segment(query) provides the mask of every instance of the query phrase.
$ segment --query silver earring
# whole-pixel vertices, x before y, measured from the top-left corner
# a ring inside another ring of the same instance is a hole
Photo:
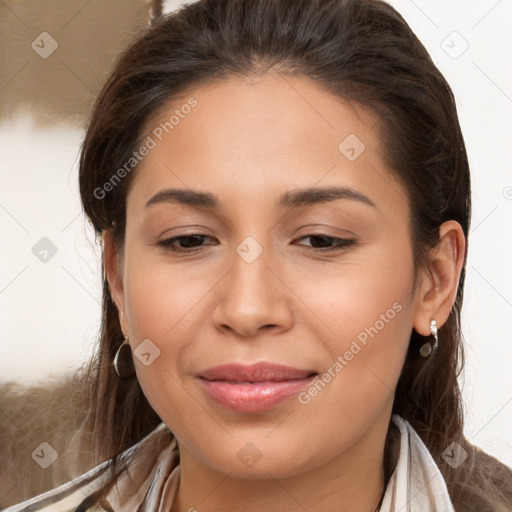
[[[425,358],[430,356],[432,352],[436,350],[438,346],[438,333],[437,324],[436,320],[432,320],[430,326],[431,335],[434,339],[433,346],[430,341],[422,345],[419,351],[420,355]]]
[[[135,370],[132,357],[131,350],[127,337],[125,337],[124,341],[119,347],[116,353],[113,361],[113,365],[116,373],[119,377],[124,378],[129,378],[135,374]]]

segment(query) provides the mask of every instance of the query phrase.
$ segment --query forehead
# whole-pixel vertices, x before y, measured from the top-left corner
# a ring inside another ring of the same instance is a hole
[[[289,189],[291,185],[302,187],[341,185],[357,189],[366,194],[380,195],[389,192],[397,194],[403,198],[403,191],[384,164],[376,119],[372,114],[324,90],[308,78],[285,76],[274,73],[256,77],[232,77],[213,83],[192,87],[159,110],[147,123],[141,141],[151,137],[153,147],[139,164],[132,187],[134,196],[146,199],[161,187],[176,186],[209,189],[219,194],[235,195],[242,201],[246,192],[264,191]]]

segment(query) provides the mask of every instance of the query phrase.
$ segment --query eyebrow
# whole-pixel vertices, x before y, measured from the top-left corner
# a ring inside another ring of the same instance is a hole
[[[286,192],[279,197],[275,206],[282,209],[286,208],[290,209],[343,199],[357,201],[375,208],[377,208],[374,202],[367,196],[353,189],[345,187],[325,187],[321,188],[316,187],[312,188],[297,189]],[[221,202],[216,196],[208,192],[203,192],[198,190],[184,189],[164,189],[153,195],[146,203],[146,207],[162,203],[170,203],[181,204],[197,208],[207,208],[218,210],[221,208]]]

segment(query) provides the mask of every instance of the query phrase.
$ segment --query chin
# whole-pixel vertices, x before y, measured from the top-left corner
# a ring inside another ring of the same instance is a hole
[[[311,469],[314,461],[309,459],[304,452],[305,442],[291,443],[288,436],[288,442],[276,438],[273,443],[269,439],[258,441],[258,436],[254,436],[254,441],[249,440],[250,436],[244,436],[244,440],[232,439],[228,442],[222,442],[215,451],[207,447],[195,447],[194,456],[207,466],[217,472],[228,475],[232,478],[247,479],[247,480],[292,477]],[[300,461],[297,457],[297,453],[301,455]]]

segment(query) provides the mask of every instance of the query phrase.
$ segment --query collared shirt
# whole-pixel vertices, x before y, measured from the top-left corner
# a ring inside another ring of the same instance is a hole
[[[166,425],[162,423],[153,432],[122,454],[121,457],[130,457],[134,463],[130,467],[130,479],[125,471],[118,477],[117,484],[109,492],[100,505],[88,508],[87,512],[168,512],[172,507],[178,488],[180,476],[179,454],[176,440],[171,436]],[[455,512],[443,476],[422,440],[408,422],[398,415],[392,414],[392,420],[400,431],[400,450],[396,467],[388,482],[379,512]],[[109,462],[107,461],[81,476],[55,489],[17,505],[8,508],[4,512],[72,512],[84,499],[102,486],[108,476]],[[157,458],[148,465],[148,453],[153,453],[157,447]]]

